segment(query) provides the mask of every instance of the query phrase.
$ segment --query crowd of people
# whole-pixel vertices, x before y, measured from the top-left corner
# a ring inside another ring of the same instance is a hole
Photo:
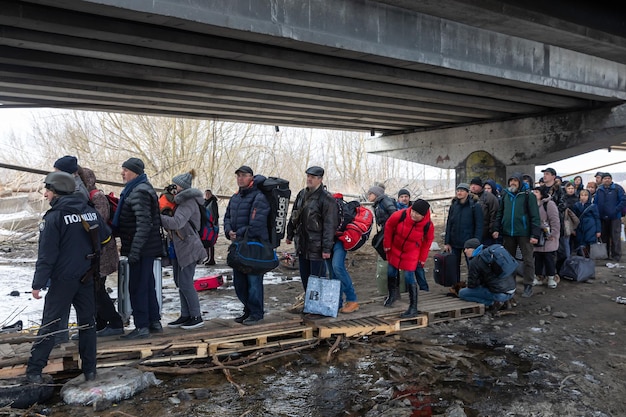
[[[204,326],[198,296],[193,284],[196,264],[215,265],[215,249],[199,237],[204,206],[218,222],[217,199],[209,189],[203,192],[193,187],[194,169],[171,178],[173,182],[159,198],[149,180],[142,159],[131,157],[120,166],[124,185],[116,208],[97,186],[94,171],[80,166],[73,155],[59,158],[45,181],[45,195],[51,206],[40,225],[40,242],[32,293],[38,299],[42,289],[48,288],[39,338],[33,346],[26,374],[29,382],[42,382],[41,372],[54,345],[66,340],[70,306],[77,310],[79,351],[86,380],[94,380],[96,337],[117,336],[126,340],[142,339],[163,331],[154,273],[154,261],[162,256],[170,259],[180,301],[180,317],[166,325],[171,328],[193,329]],[[503,188],[491,179],[476,178],[458,184],[446,218],[443,250],[456,254],[456,273],[460,280],[462,263],[468,267],[467,286],[458,292],[460,298],[482,302],[491,308],[501,308],[515,294],[515,278],[489,271],[481,254],[493,245],[502,245],[510,255],[523,261],[523,297],[532,297],[534,286],[546,284],[550,288],[557,288],[559,267],[572,252],[588,256],[590,246],[600,239],[607,244],[609,259],[621,261],[621,217],[626,211],[626,194],[608,172],[600,172],[585,186],[580,175],[564,183],[553,168],[546,168],[536,183],[531,175],[511,174]],[[394,305],[405,290],[409,296],[409,307],[400,317],[416,317],[419,290],[430,291],[424,269],[435,234],[430,204],[421,198],[411,202],[410,190],[400,188],[395,199],[389,196],[381,183],[369,187],[366,198],[372,205],[377,232],[382,234],[376,270],[376,282],[386,308]],[[294,244],[304,291],[311,276],[336,278],[341,282],[340,313],[352,313],[359,309],[356,291],[345,265],[347,251],[338,235],[339,217],[336,199],[323,183],[325,170],[317,165],[305,169],[306,186],[297,193],[286,228],[286,244]],[[235,170],[238,191],[230,198],[223,220],[224,237],[233,242],[246,238],[268,241],[268,218],[271,204],[259,187],[266,178],[255,174],[251,167],[244,165]],[[264,321],[263,273],[233,269],[234,290],[244,309],[234,322],[250,326]],[[103,286],[106,276],[116,271],[121,254],[128,263],[129,295],[135,329],[125,334],[123,321]],[[164,232],[170,247],[163,248]]]
[[[469,263],[482,249],[494,244],[502,244],[511,256],[522,259],[523,265],[523,288],[522,297],[531,297],[535,286],[544,284],[551,289],[558,288],[559,272],[566,259],[573,254],[590,257],[590,247],[600,241],[607,244],[607,258],[617,262],[621,261],[621,218],[626,212],[626,194],[621,186],[613,182],[612,175],[607,172],[596,172],[595,181],[589,181],[585,187],[581,176],[576,176],[570,181],[564,181],[553,168],[547,168],[542,171],[542,176],[536,183],[531,176],[517,173],[508,178],[505,187],[501,187],[492,180],[472,179],[471,184],[477,186],[472,191],[482,207],[483,217],[468,214],[461,216],[458,208],[463,206],[470,207],[471,203],[467,196],[468,185],[463,183],[457,185],[457,195],[451,205],[446,227],[445,249],[452,251],[463,250],[468,266],[467,288],[458,293],[461,298],[476,300],[475,294],[467,289],[486,288],[484,268],[473,266]],[[509,284],[500,288],[483,302],[488,306],[502,307],[509,298],[511,289]],[[497,199],[483,198],[487,193],[493,194]],[[462,249],[457,248],[464,239]]]

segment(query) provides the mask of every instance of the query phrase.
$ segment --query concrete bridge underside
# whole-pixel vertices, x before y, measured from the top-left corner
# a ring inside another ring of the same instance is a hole
[[[575,1],[459,0],[416,1],[408,0],[299,0],[210,0],[196,1],[158,0],[4,0],[0,9],[0,101],[4,107],[53,107],[166,115],[278,125],[374,132],[368,151],[445,168],[458,168],[472,151],[485,150],[505,166],[543,164],[591,150],[617,145],[626,141],[626,31],[622,12],[607,4]]]

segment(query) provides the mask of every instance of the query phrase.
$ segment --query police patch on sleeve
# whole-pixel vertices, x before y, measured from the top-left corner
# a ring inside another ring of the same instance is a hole
[[[42,232],[45,228],[46,221],[44,218],[39,224],[39,231]]]

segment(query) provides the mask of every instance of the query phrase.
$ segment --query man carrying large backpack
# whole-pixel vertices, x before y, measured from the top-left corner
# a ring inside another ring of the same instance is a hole
[[[462,288],[459,292],[459,298],[468,301],[472,301],[481,303],[491,308],[494,312],[498,310],[508,301],[513,297],[516,289],[515,272],[503,271],[497,266],[496,260],[490,261],[490,256],[480,256],[489,249],[481,245],[478,239],[473,238],[466,241],[464,245],[464,251],[466,256],[469,260],[469,270],[466,288]],[[510,259],[504,259],[513,266],[517,265],[516,261],[510,254],[500,247],[503,250],[499,253]]]

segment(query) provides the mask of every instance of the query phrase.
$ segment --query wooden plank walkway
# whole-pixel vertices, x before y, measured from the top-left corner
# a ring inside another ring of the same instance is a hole
[[[407,308],[406,296],[392,308],[384,308],[383,296],[362,302],[358,311],[350,314],[341,314],[336,318],[332,318],[307,314],[294,314],[283,311],[273,311],[267,314],[263,323],[253,326],[243,326],[231,320],[217,319],[207,320],[203,328],[191,330],[165,328],[162,334],[153,334],[150,338],[136,341],[123,341],[116,337],[98,338],[98,367],[108,367],[137,364],[158,364],[207,361],[213,357],[220,357],[259,350],[281,350],[300,345],[313,345],[316,341],[341,335],[347,337],[363,337],[373,335],[386,335],[425,327],[434,323],[482,316],[485,310],[482,304],[466,302],[456,298],[446,297],[444,293],[419,293],[418,308],[420,313],[417,317],[403,319],[398,316]],[[0,335],[0,379],[24,374],[33,336],[26,333]],[[53,374],[64,371],[74,371],[79,369],[79,358],[76,341],[70,341],[54,349],[51,353],[49,363],[43,372]]]

